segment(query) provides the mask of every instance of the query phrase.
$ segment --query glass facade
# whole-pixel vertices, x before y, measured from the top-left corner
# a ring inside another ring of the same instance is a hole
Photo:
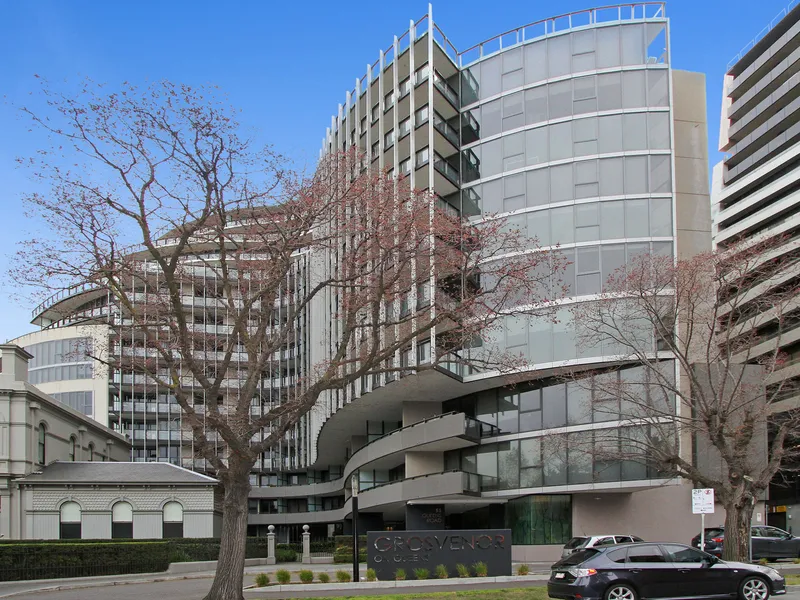
[[[29,380],[33,385],[58,381],[84,379],[91,379],[93,375],[92,359],[88,356],[91,352],[91,338],[70,338],[39,343],[26,346],[25,350],[34,355],[29,364]]]
[[[89,391],[77,391],[75,392],[70,392],[54,393],[50,395],[57,400],[86,415],[92,415],[94,406],[93,403],[93,392]]]
[[[572,508],[571,495],[535,495],[510,500],[505,507],[505,527],[512,530],[512,544],[527,545],[564,544],[572,537]]]

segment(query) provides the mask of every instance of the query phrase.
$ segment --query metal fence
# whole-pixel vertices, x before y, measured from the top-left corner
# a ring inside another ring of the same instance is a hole
[[[310,543],[311,558],[326,558],[333,559],[335,550],[335,542],[332,538],[324,537],[316,538],[312,536]]]

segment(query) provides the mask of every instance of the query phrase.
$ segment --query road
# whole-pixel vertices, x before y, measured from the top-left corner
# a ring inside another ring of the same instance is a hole
[[[16,600],[139,600],[151,598],[160,598],[172,600],[200,600],[210,588],[212,579],[208,579],[192,579],[88,588],[60,591],[26,593],[12,596]],[[292,596],[285,594],[246,593],[246,600],[287,598]],[[800,586],[791,586],[787,595],[780,597],[788,600],[800,600]],[[330,591],[315,593],[308,591],[298,597],[307,598],[318,596],[331,596],[336,595]],[[442,589],[430,589],[418,587],[407,591],[415,594],[442,591]],[[518,587],[520,585],[495,584],[491,587],[483,587],[482,589]],[[474,583],[465,583],[459,586],[459,590],[477,589]],[[530,585],[543,585],[543,582],[530,582]],[[345,595],[352,596],[354,591],[350,590]],[[388,593],[396,594],[397,590],[392,590]]]

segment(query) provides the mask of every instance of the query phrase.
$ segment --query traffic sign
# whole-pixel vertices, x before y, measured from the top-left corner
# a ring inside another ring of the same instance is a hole
[[[692,510],[693,514],[712,514],[715,512],[714,491],[711,487],[704,489],[692,489]]]

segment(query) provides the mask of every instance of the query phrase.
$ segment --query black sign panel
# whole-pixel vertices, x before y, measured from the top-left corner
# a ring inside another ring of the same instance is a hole
[[[445,528],[445,516],[444,505],[439,504],[435,505],[431,504],[406,504],[406,528],[410,530],[441,530]]]
[[[474,573],[473,565],[481,561],[488,566],[488,576],[511,575],[511,531],[507,529],[485,530],[424,530],[389,532],[367,532],[367,559],[368,567],[375,569],[379,581],[396,579],[396,570],[402,568],[405,572],[407,579],[415,579],[414,569],[423,568],[428,570],[431,578],[435,576],[435,570],[438,565],[445,565],[451,577],[457,576],[456,564],[463,564]]]

